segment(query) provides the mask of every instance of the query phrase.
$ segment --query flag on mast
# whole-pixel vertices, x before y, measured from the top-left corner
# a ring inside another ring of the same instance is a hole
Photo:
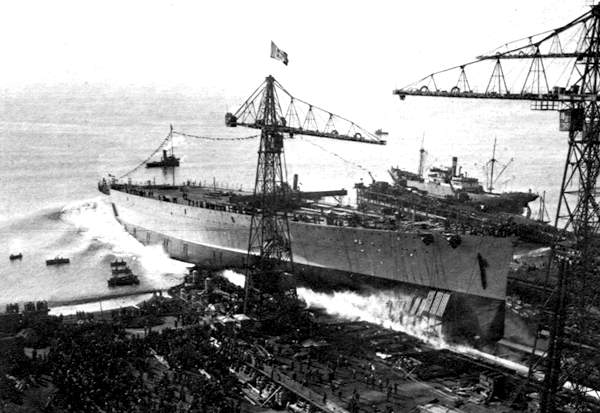
[[[277,47],[273,41],[271,41],[271,58],[273,58],[282,61],[287,67],[288,61],[288,56],[286,52]]]

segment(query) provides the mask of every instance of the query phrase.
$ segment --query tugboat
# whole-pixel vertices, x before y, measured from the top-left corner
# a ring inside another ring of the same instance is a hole
[[[107,282],[109,287],[123,286],[128,285],[138,285],[139,281],[138,276],[134,275],[124,260],[116,260],[111,263],[112,276]]]
[[[11,262],[12,261],[17,260],[21,260],[23,256],[22,253],[17,253],[19,254],[10,254],[9,258]]]
[[[68,258],[60,257],[58,256],[54,258],[46,260],[46,264],[47,266],[54,265],[70,264],[70,259]]]
[[[171,154],[169,155],[167,154],[167,150],[163,150],[163,155],[161,161],[149,162],[146,163],[146,168],[163,167],[163,168],[170,167],[177,167],[181,164],[179,163],[180,159],[174,156],[173,149],[171,149]]]

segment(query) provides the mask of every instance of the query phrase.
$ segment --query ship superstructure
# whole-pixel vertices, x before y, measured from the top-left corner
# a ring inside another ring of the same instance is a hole
[[[421,149],[421,159],[418,174],[394,166],[388,171],[396,187],[415,189],[428,196],[456,201],[457,203],[470,204],[478,207],[482,210],[492,212],[504,212],[516,214],[521,214],[525,211],[530,214],[530,210],[528,204],[538,198],[537,194],[531,192],[509,192],[497,193],[488,190],[493,188],[492,182],[498,177],[491,176],[487,192],[477,177],[470,176],[458,166],[458,157],[452,157],[452,165],[448,167],[431,167],[425,175],[423,171],[423,149]],[[496,160],[492,156],[492,167]]]

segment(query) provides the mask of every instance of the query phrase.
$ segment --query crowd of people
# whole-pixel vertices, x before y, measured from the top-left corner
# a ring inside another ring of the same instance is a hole
[[[113,310],[109,319],[97,320],[87,314],[80,314],[68,321],[53,317],[40,318],[37,328],[42,331],[49,349],[43,356],[30,360],[23,357],[15,365],[36,365],[34,375],[47,377],[57,390],[48,404],[64,411],[139,412],[148,411],[220,413],[241,411],[242,391],[234,371],[245,363],[244,350],[253,339],[250,335],[241,345],[238,337],[232,337],[240,331],[232,331],[231,325],[218,322],[219,316],[206,323],[201,320],[211,314],[233,314],[240,306],[241,289],[219,277],[207,278],[206,273],[196,277],[187,277],[186,282],[204,286],[203,293],[193,300],[175,300],[157,296],[135,308]],[[171,321],[156,328],[151,323],[138,329],[131,324],[136,320],[160,319],[168,315],[172,317]],[[290,325],[288,318],[267,323],[267,329],[283,324]],[[171,292],[179,297],[180,292]],[[52,326],[50,331],[45,325]]]
[[[208,326],[196,326],[186,329],[166,329],[159,332],[151,331],[145,336],[128,336],[122,328],[108,324],[93,323],[63,327],[58,333],[47,360],[49,372],[58,391],[54,403],[70,411],[138,412],[149,411],[226,413],[240,408],[238,381],[227,371],[232,359],[229,353],[217,345],[219,333]]]
[[[51,317],[39,320],[39,327],[49,344],[42,357],[34,355],[32,360],[22,358],[13,365],[27,366],[28,374],[48,378],[55,390],[47,405],[60,411],[147,412],[241,413],[249,387],[258,389],[257,402],[268,400],[281,407],[300,402],[294,392],[278,392],[275,383],[285,382],[300,393],[308,391],[310,399],[341,403],[352,412],[357,412],[364,404],[355,388],[352,394],[341,387],[341,380],[361,384],[387,394],[387,403],[396,393],[396,386],[384,375],[351,359],[361,356],[360,344],[337,336],[337,331],[321,331],[311,316],[293,298],[273,300],[261,295],[251,304],[262,309],[261,323],[249,328],[232,327],[231,317],[210,317],[210,322],[199,322],[203,312],[197,308],[201,302],[206,313],[210,307],[221,303],[229,316],[240,306],[242,291],[222,278],[192,272],[185,283],[205,287],[187,289],[201,295],[194,300],[155,297],[137,309],[115,310],[112,319],[95,320],[89,317],[81,317],[67,321]],[[131,330],[130,318],[168,315],[175,317],[159,327],[150,326]],[[335,345],[315,341],[322,335],[331,339]],[[250,379],[246,385],[240,378],[244,373]],[[172,291],[171,295],[178,297],[182,291]],[[17,376],[21,377],[27,374],[15,371]],[[0,392],[4,386],[0,379]]]

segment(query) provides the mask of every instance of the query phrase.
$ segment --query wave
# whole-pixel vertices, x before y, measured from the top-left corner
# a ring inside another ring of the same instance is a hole
[[[145,277],[158,282],[165,274],[180,278],[185,271],[188,264],[169,258],[160,245],[153,245],[145,246],[125,231],[115,218],[108,200],[102,197],[89,200],[79,201],[66,205],[61,212],[60,219],[75,228],[86,241],[83,253],[98,249],[102,246],[107,249],[104,261],[110,261],[116,257],[129,259],[133,261],[132,265],[142,269]]]
[[[29,212],[8,216],[0,217],[0,226],[3,230],[18,229],[24,226],[32,226],[59,220],[60,218],[62,208],[62,204],[53,204],[33,212]]]

